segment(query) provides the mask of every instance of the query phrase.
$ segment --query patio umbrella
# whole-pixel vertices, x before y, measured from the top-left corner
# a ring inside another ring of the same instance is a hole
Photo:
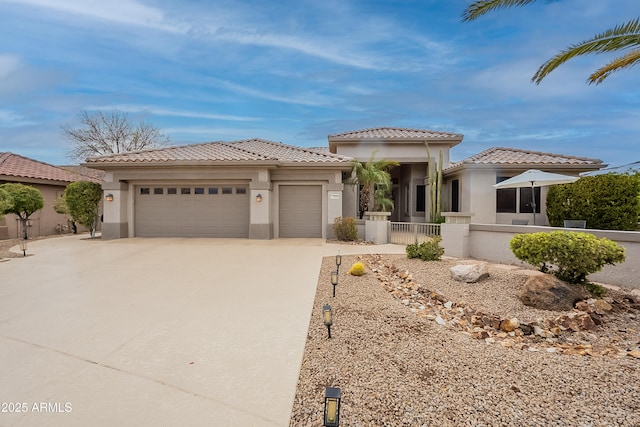
[[[532,169],[494,185],[496,189],[514,188],[531,187],[532,193],[533,223],[535,226],[535,216],[536,208],[534,191],[534,187],[539,187],[560,184],[572,183],[579,179],[579,177],[546,172],[538,170]]]

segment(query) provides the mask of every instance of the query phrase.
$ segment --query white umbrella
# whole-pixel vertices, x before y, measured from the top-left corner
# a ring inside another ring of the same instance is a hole
[[[494,185],[495,189],[514,188],[531,187],[532,192],[533,223],[535,226],[535,216],[536,208],[534,191],[534,187],[539,187],[560,184],[572,183],[578,180],[580,178],[575,176],[570,176],[552,173],[531,169],[513,177]]]

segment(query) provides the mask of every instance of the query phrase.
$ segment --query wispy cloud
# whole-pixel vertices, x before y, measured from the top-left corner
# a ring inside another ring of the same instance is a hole
[[[90,18],[121,24],[138,26],[176,33],[183,33],[187,31],[188,27],[167,22],[164,12],[158,8],[148,6],[134,0],[103,1],[99,0],[0,0],[6,3],[14,3],[49,9]]]
[[[144,105],[118,104],[112,105],[93,105],[85,107],[88,110],[99,110],[108,111],[115,110],[130,113],[147,113],[153,115],[205,119],[227,121],[258,121],[263,120],[259,117],[241,116],[229,115],[183,110],[178,110],[162,108]]]

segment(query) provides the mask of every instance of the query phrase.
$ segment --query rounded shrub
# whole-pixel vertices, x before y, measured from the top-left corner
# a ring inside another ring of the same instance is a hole
[[[351,217],[336,217],[334,221],[333,227],[334,233],[337,239],[341,241],[356,241],[358,233],[357,226],[355,219]]]
[[[513,237],[510,242],[511,250],[517,258],[537,267],[542,271],[551,273],[560,279],[570,283],[587,283],[586,275],[602,270],[603,265],[625,262],[625,248],[606,238],[598,238],[591,234],[580,232],[556,231],[550,233],[545,232],[526,234],[520,234]]]
[[[355,262],[351,267],[349,271],[349,274],[356,276],[361,276],[365,274],[365,267],[363,263],[361,262]]]
[[[407,257],[411,259],[414,258],[419,258],[424,261],[439,261],[444,253],[444,248],[440,246],[441,238],[440,236],[436,236],[420,244],[416,243],[407,245],[406,249]]]

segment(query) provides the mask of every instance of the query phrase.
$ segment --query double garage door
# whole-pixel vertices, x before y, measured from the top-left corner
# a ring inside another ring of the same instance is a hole
[[[137,186],[135,198],[135,235],[142,237],[211,237],[248,238],[250,221],[249,192],[247,185],[226,184],[212,185],[195,185],[182,184],[178,185],[161,185]]]

